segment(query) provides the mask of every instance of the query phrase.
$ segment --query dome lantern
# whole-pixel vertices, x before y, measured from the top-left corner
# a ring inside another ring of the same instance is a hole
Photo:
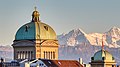
[[[39,22],[40,21],[39,18],[40,14],[39,13],[36,9],[36,8],[35,6],[35,11],[33,11],[32,16],[32,22]]]

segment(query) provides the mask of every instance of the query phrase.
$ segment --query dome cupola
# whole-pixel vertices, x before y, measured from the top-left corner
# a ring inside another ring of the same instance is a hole
[[[47,39],[52,40],[50,39],[55,40],[57,39],[57,38],[56,34],[52,27],[40,21],[39,18],[40,14],[39,13],[36,9],[36,6],[35,9],[32,14],[32,21],[20,27],[17,32],[15,36],[15,40],[30,40],[43,39]]]
[[[114,60],[114,58],[109,52],[104,50],[99,50],[101,51],[96,52],[92,58],[92,60],[97,61],[110,61]]]

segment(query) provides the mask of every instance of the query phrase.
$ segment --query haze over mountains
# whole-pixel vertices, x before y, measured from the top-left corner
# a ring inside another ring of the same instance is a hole
[[[9,61],[13,59],[13,50],[11,46],[7,45],[5,46],[0,46],[0,58],[4,58],[5,61]]]

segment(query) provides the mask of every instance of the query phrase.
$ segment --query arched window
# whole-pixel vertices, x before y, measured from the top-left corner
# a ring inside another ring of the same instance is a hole
[[[28,51],[28,59],[30,59],[30,51]]]
[[[20,52],[18,50],[17,55],[17,59],[20,59]]]
[[[55,52],[53,52],[53,59],[55,59]]]
[[[50,60],[50,52],[48,52],[49,56],[48,54]]]
[[[30,57],[32,60],[33,56],[33,51],[30,51]]]
[[[46,58],[45,55],[45,50],[44,53],[44,60]]]
[[[25,58],[27,58],[27,51],[25,51]]]
[[[51,58],[52,60],[52,56],[53,56],[51,51]]]

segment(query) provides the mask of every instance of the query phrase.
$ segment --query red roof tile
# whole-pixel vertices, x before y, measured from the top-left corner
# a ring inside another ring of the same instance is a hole
[[[78,61],[74,60],[49,60],[41,59],[41,61],[43,61],[47,66],[52,67],[83,67]]]

